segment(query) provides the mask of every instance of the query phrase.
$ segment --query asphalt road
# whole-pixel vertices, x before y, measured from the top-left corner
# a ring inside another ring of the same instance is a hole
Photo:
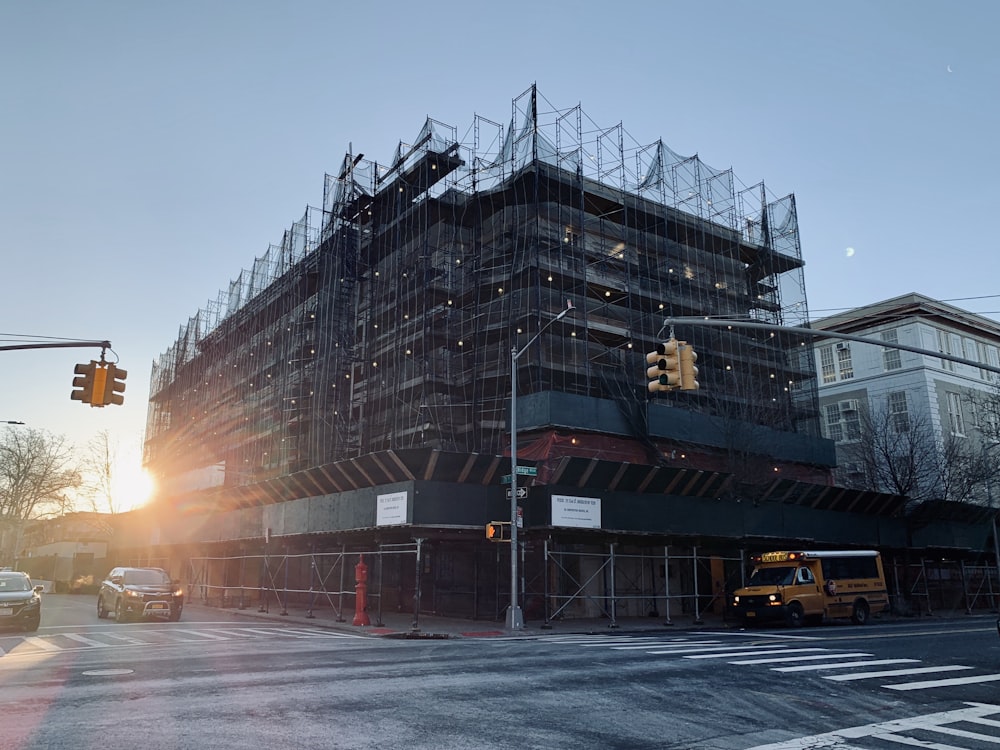
[[[93,597],[46,596],[42,627],[36,634],[0,633],[0,749],[11,750],[126,748],[186,750],[193,748],[672,748],[687,750],[731,750],[829,747],[870,749],[909,746],[978,750],[1000,744],[1000,643],[993,620],[985,617],[766,631],[714,630],[430,640],[387,640],[304,626],[253,620],[202,608],[189,608],[181,622],[112,623],[95,618]]]

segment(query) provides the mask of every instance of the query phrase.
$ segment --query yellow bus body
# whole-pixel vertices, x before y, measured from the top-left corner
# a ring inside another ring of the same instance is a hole
[[[889,610],[888,593],[880,554],[874,550],[852,551],[795,551],[768,552],[754,557],[755,568],[746,586],[736,591],[731,600],[731,610],[743,625],[781,619],[794,627],[808,622],[819,623],[825,619],[850,618],[855,624],[867,624],[872,614],[880,614]]]

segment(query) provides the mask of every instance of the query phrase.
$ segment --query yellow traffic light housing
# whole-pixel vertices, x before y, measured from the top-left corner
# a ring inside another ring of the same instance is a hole
[[[680,360],[678,353],[678,341],[674,338],[656,345],[656,349],[646,355],[648,384],[648,390],[652,393],[675,390],[681,386]]]
[[[692,347],[685,342],[680,342],[679,352],[680,390],[697,390],[699,387],[699,382],[697,381],[698,369],[695,363],[697,360],[697,354]]]
[[[77,364],[74,369],[74,373],[78,376],[73,379],[73,390],[70,395],[71,400],[78,400],[88,404],[93,404],[95,384],[95,373],[98,368],[98,363],[92,360],[87,364]]]
[[[106,377],[103,394],[103,405],[111,404],[118,405],[122,405],[124,400],[122,394],[125,390],[125,385],[124,381],[127,377],[127,371],[117,367],[113,364],[108,364]]]

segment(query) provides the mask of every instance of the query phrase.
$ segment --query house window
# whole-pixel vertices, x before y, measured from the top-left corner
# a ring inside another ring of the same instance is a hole
[[[825,427],[826,437],[839,443],[843,440],[843,425],[841,424],[840,411],[839,407],[837,403],[828,404],[824,407],[825,417]]]
[[[951,434],[957,436],[965,436],[965,425],[962,412],[961,397],[959,393],[955,392],[947,392],[947,401],[949,420],[951,428]]]
[[[890,347],[885,347],[883,350],[883,366],[886,371],[901,369],[901,361],[900,350]],[[898,334],[897,329],[892,329],[881,332],[881,340],[887,343],[894,344],[898,344]]]
[[[937,332],[938,346],[939,352],[948,355],[953,355],[949,333],[939,329]],[[954,370],[954,364],[951,360],[941,359],[941,368],[949,370]]]
[[[826,437],[839,443],[859,440],[861,436],[861,424],[859,410],[859,403],[855,398],[831,403],[824,406],[824,423]]]
[[[836,368],[834,358],[832,345],[828,345],[820,348],[820,354],[821,374],[823,383],[831,383],[836,382]]]
[[[844,342],[836,343],[837,357],[840,379],[849,379],[853,378],[853,368],[851,358],[850,344]]]
[[[899,433],[907,432],[909,429],[909,420],[906,395],[904,391],[897,391],[888,393],[887,401],[889,425],[894,432]]]

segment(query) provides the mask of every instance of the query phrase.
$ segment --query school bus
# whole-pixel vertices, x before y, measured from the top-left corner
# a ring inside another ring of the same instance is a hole
[[[755,568],[745,586],[734,593],[731,602],[733,613],[742,624],[747,625],[756,622],[782,620],[792,626],[800,626],[806,622],[818,624],[825,618],[848,618],[860,625],[868,623],[871,615],[888,611],[889,601],[880,554],[872,550],[858,551],[779,551],[763,553],[752,558]]]

